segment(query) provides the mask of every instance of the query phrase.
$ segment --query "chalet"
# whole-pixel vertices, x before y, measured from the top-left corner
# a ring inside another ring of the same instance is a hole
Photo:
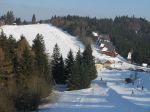
[[[97,71],[101,71],[104,67],[103,64],[95,64],[96,68]]]
[[[116,57],[117,55],[115,48],[113,45],[113,42],[112,44],[111,39],[109,35],[101,34],[101,36],[100,34],[96,43],[96,45],[98,48],[100,53],[113,57]]]
[[[4,25],[5,25],[5,20],[4,19],[0,19],[0,27]]]
[[[106,60],[106,62],[102,65],[106,68],[111,66],[109,65],[113,64],[108,60]]]
[[[112,57],[116,57],[117,55],[115,48],[112,43],[113,42],[108,41],[110,42],[106,42],[106,41],[101,45],[103,46],[100,46],[101,53]]]
[[[99,62],[101,61],[97,58],[96,60],[95,58],[95,64],[97,72],[98,71],[100,71],[104,68],[102,63]]]
[[[98,70],[102,70],[104,68],[111,67],[109,66],[113,63],[111,61],[103,59],[99,60],[97,59],[95,63],[96,69]]]

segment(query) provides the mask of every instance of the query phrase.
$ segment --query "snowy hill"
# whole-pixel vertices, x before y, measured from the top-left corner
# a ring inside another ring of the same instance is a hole
[[[150,70],[149,68],[147,68],[130,64],[123,58],[119,54],[116,58],[100,54],[93,45],[93,55],[97,58],[101,60],[108,60],[112,62],[111,66],[113,70],[103,69],[102,71],[98,71],[98,77],[94,80],[93,80],[90,88],[81,90],[73,91],[65,91],[55,90],[53,93],[57,98],[51,103],[39,106],[40,112],[150,112],[150,73],[144,72],[138,72],[127,70],[130,69],[137,69]],[[33,40],[38,33],[43,35],[46,47],[47,52],[51,54],[54,46],[57,42],[64,57],[66,55],[71,48],[75,54],[79,48],[83,51],[84,47],[81,42],[77,41],[77,38],[70,35],[55,27],[51,25],[45,24],[37,24],[33,25],[17,26],[12,26],[6,25],[1,27],[7,36],[12,35],[18,40],[22,34],[26,37],[31,46]],[[138,78],[133,85],[131,84],[125,84],[124,79],[129,77],[137,72]],[[142,86],[144,86],[144,90],[141,89]],[[122,66],[120,63],[118,62],[122,62]],[[134,91],[134,94],[131,92]]]
[[[13,35],[16,40],[20,39],[20,36],[23,35],[25,36],[31,46],[32,44],[32,42],[34,38],[35,38],[38,33],[43,35],[47,52],[51,55],[53,51],[53,48],[56,43],[59,45],[61,53],[65,58],[71,48],[73,52],[75,55],[79,48],[80,48],[81,51],[83,51],[84,47],[82,43],[79,41],[78,41],[76,37],[72,36],[67,33],[62,31],[62,30],[55,27],[49,24],[34,24],[32,25],[18,25],[20,26],[14,25],[8,25],[2,26],[0,30],[2,29],[7,36],[12,35]],[[126,62],[121,56],[113,57],[107,56],[103,54],[98,53],[94,46],[93,47],[93,54],[95,57],[96,58],[103,60],[109,60],[114,63],[116,65],[117,65],[116,63],[120,62],[119,61],[123,62],[123,67],[118,65],[114,67],[121,69],[119,68],[124,68],[128,69],[131,68],[135,69],[135,66]],[[138,67],[136,68],[140,68],[142,67]],[[141,68],[144,69],[146,68]],[[113,64],[112,66],[114,66]]]
[[[13,25],[6,25],[1,27],[1,28],[7,36],[12,35],[16,38],[16,40],[20,39],[20,36],[23,35],[25,36],[28,41],[29,41],[30,45],[32,45],[32,42],[34,38],[35,38],[38,33],[43,35],[47,52],[51,54],[52,54],[53,48],[56,43],[59,45],[60,49],[61,52],[63,56],[66,56],[69,50],[70,50],[71,48],[74,53],[80,48],[82,51],[84,47],[80,42],[76,40],[78,39],[66,33],[55,27],[51,25],[45,24],[36,24],[34,25],[19,25],[21,26]]]

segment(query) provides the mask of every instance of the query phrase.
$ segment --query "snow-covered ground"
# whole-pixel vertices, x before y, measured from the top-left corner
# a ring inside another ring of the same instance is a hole
[[[92,83],[90,88],[81,90],[71,91],[66,91],[62,92],[58,91],[54,91],[54,93],[60,96],[58,100],[58,101],[40,106],[40,112],[149,112],[150,110],[150,87],[149,83],[150,79],[150,74],[138,72],[138,78],[142,81],[137,80],[134,84],[135,85],[130,84],[126,84],[124,83],[124,79],[128,77],[136,72],[124,70],[123,71],[113,70],[104,70],[98,72],[98,77]],[[142,91],[141,87],[143,86],[145,87]],[[133,95],[132,93],[132,89],[134,93]],[[136,86],[139,85],[139,87]],[[101,79],[102,76],[102,81]]]
[[[75,54],[78,50],[80,47],[81,51],[82,51],[84,47],[81,43],[82,42],[76,41],[78,40],[74,37],[53,26],[49,24],[35,24],[33,25],[18,25],[20,26],[14,25],[8,25],[2,26],[0,30],[2,29],[7,36],[12,35],[17,40],[19,40],[21,35],[24,35],[28,41],[31,46],[32,44],[32,42],[35,38],[38,33],[43,35],[47,52],[51,55],[53,51],[54,45],[57,43],[60,48],[60,50],[63,56],[66,57],[66,54],[67,56],[69,50],[70,50],[71,48],[74,53]]]
[[[93,55],[97,58],[103,60],[110,60],[113,64],[110,66],[115,69],[111,69],[113,70],[103,69],[102,71],[98,71],[98,77],[94,80],[93,80],[90,88],[81,90],[71,91],[63,91],[64,88],[61,88],[61,90],[54,90],[53,92],[54,98],[52,102],[47,104],[42,105],[38,108],[40,112],[150,112],[150,73],[142,72],[129,71],[128,69],[138,69],[149,70],[149,68],[145,68],[140,66],[136,66],[129,63],[119,55],[115,58],[100,54],[93,46]],[[18,40],[22,34],[26,37],[30,44],[32,44],[32,41],[35,37],[37,33],[42,34],[44,38],[45,43],[47,52],[51,54],[55,43],[58,44],[63,55],[65,57],[71,48],[75,54],[79,48],[82,50],[84,49],[84,46],[74,37],[53,26],[45,24],[38,24],[36,25],[14,26],[7,26],[7,25],[2,27],[3,31],[8,35],[12,34]],[[125,84],[124,79],[129,77],[133,75],[137,74],[137,79],[134,84]],[[142,90],[142,86],[145,88]],[[119,63],[122,62],[122,64]]]

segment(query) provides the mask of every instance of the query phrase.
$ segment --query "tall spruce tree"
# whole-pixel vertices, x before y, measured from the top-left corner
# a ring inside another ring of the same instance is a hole
[[[73,74],[71,74],[69,79],[68,80],[67,85],[70,91],[71,90],[75,90],[79,89],[80,85],[80,79],[79,66],[77,62],[76,61],[72,67],[72,71],[71,69],[72,73]]]
[[[80,68],[82,61],[82,56],[80,50],[81,49],[79,49],[76,55],[74,63],[71,69],[71,73],[72,72],[69,79],[68,80],[68,84],[67,82],[69,90],[75,90],[80,89],[81,76],[80,71],[81,73],[81,66]]]
[[[44,73],[44,59],[46,54],[45,53],[45,47],[44,43],[43,36],[39,34],[38,33],[36,37],[33,41],[33,45],[32,48],[35,53],[36,57],[35,57],[38,68],[41,72],[42,73]]]
[[[32,24],[35,24],[36,22],[36,18],[35,14],[33,14],[32,19]]]
[[[58,67],[58,69],[57,67],[59,78],[58,76],[59,80],[58,78],[60,84],[65,84],[66,82],[65,81],[66,79],[65,74],[64,61],[62,55],[61,56],[59,60]]]
[[[51,74],[51,70],[49,62],[48,57],[45,51],[45,46],[43,38],[43,36],[39,34],[38,33],[36,37],[33,41],[33,46],[32,48],[35,53],[35,60],[36,60],[35,62],[37,66],[37,68],[40,72],[41,76],[45,78],[45,80],[49,81],[48,82],[50,81],[51,83],[51,77],[52,79]]]
[[[91,82],[89,74],[90,74],[88,68],[88,67],[86,63],[82,63],[80,66],[80,85],[78,89],[82,89],[86,88],[90,86]]]
[[[15,20],[15,17],[12,11],[8,11],[6,17],[6,23],[10,25],[12,25]]]
[[[52,74],[55,81],[55,83],[59,83],[58,77],[59,77],[57,68],[58,68],[59,61],[60,57],[60,50],[57,44],[55,44],[55,46],[53,50],[52,59],[51,63],[52,61],[51,65],[52,63]]]
[[[64,64],[62,56],[60,54],[60,50],[58,45],[56,44],[53,50],[52,59],[52,72],[54,79],[57,84],[64,84],[65,83],[64,70]]]
[[[65,75],[66,81],[67,83],[70,78],[72,73],[72,68],[74,63],[74,59],[73,54],[71,50],[71,48],[68,54],[66,59],[65,60]]]
[[[96,73],[97,75],[97,71],[96,70],[94,57],[92,55],[92,49],[90,44],[87,44],[83,53],[83,61],[87,66],[87,71],[89,71],[89,78],[92,80],[96,78],[97,77]]]
[[[22,56],[21,65],[23,66],[21,66],[23,74],[28,76],[33,72],[34,66],[34,62],[33,57],[29,49],[30,48],[25,48]],[[26,76],[25,78],[27,78]]]

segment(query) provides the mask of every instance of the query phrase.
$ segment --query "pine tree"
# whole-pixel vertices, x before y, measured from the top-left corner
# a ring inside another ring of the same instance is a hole
[[[23,54],[25,50],[25,49],[29,49],[29,47],[30,49],[29,44],[24,36],[22,35],[20,39],[17,44],[18,44],[17,47],[17,53],[18,59],[21,59]]]
[[[36,22],[36,18],[35,14],[33,14],[32,19],[32,24],[35,24]]]
[[[33,57],[29,49],[30,48],[25,48],[23,53],[21,62],[22,68],[21,66],[23,74],[28,76],[33,72],[34,66],[34,62]]]
[[[44,65],[45,51],[45,47],[44,43],[43,36],[39,34],[38,33],[36,37],[33,41],[33,44],[32,48],[35,53],[36,57],[35,56],[37,67],[38,65],[38,68],[41,72],[43,75],[44,71]]]
[[[80,85],[80,75],[79,68],[80,68],[77,62],[76,61],[72,67],[72,74],[71,74],[69,79],[68,80],[67,87],[68,85],[69,90],[75,90],[79,89]]]
[[[64,61],[62,55],[61,56],[59,60],[57,71],[58,70],[57,74],[58,72],[58,79],[60,84],[65,84],[65,80],[66,80],[65,74]]]
[[[83,53],[83,61],[87,66],[87,71],[89,71],[89,75],[91,76],[89,76],[91,80],[92,80],[96,78],[97,71],[96,70],[94,58],[92,55],[92,49],[90,44],[87,44],[85,49]]]
[[[82,64],[82,58],[83,58],[81,53],[80,49],[79,49],[76,55],[75,61],[80,65]]]
[[[80,83],[81,85],[81,79],[82,81],[81,76],[81,71],[82,57],[80,50],[81,49],[79,49],[76,55],[76,57],[73,65],[71,69],[71,74],[68,80],[68,88],[71,90],[78,89],[82,88],[81,87]]]
[[[78,89],[82,89],[86,88],[90,86],[91,82],[89,75],[90,74],[88,68],[87,64],[83,63],[80,65],[80,85]]]
[[[8,11],[6,17],[6,24],[12,25],[14,23],[15,19],[14,15],[12,11]]]
[[[16,20],[15,20],[17,25],[21,25],[22,21],[21,23],[21,18],[16,18]]]
[[[73,66],[74,62],[74,59],[73,54],[71,50],[71,48],[68,54],[66,59],[65,60],[65,73],[66,81],[67,83],[70,78],[72,73],[72,70],[71,70]]]
[[[65,76],[65,72],[64,61],[62,55],[60,55],[60,50],[57,44],[56,44],[53,50],[52,59],[52,72],[54,79],[57,84],[65,84],[66,77]]]
[[[57,44],[56,44],[53,50],[52,59],[52,74],[54,79],[56,83],[60,83],[59,78],[60,77],[59,74],[58,70],[59,66],[58,66],[60,62],[60,56],[61,58],[60,54],[60,50]]]
[[[45,51],[45,46],[43,38],[43,36],[39,34],[38,33],[36,37],[33,41],[33,45],[32,48],[35,54],[35,64],[37,67],[37,68],[40,72],[41,76],[45,78],[46,81],[47,79],[48,83],[50,81],[51,83],[51,77],[52,79],[51,74],[51,68],[49,62],[48,57]]]

